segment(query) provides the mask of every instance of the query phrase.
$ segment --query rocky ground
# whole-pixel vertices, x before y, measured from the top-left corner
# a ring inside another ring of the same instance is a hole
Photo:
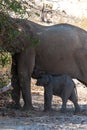
[[[80,130],[86,130],[87,128],[87,88],[83,85],[77,81],[75,79],[75,82],[77,86],[78,96],[78,100],[81,108],[81,112],[76,114],[74,113],[74,109],[73,104],[69,101],[67,104],[67,113],[65,114],[63,114],[60,112],[61,104],[62,103],[60,98],[56,96],[53,97],[52,108],[54,109],[53,112],[47,112],[49,113],[43,112],[43,102],[44,104],[43,97],[43,87],[39,87],[35,85],[35,80],[32,80],[32,92],[33,106],[35,107],[35,111],[29,111],[23,112],[25,111],[10,109],[6,108],[6,104],[8,104],[9,97],[8,99],[4,96],[1,101],[0,104],[0,130],[54,130],[75,130],[73,129]],[[21,99],[21,103],[23,104],[23,102]]]

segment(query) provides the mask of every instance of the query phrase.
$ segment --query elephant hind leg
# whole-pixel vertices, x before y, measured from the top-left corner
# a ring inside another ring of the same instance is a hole
[[[86,62],[87,57],[86,52],[87,54],[87,50],[83,50],[85,49],[81,50],[77,50],[78,52],[77,54],[77,51],[74,55],[76,56],[74,56],[75,60],[75,62],[79,71],[78,76],[76,78],[85,85],[87,86],[87,60]]]
[[[77,97],[75,93],[75,91],[73,91],[69,99],[72,101],[75,107],[75,112],[80,112],[80,110],[81,112],[80,107],[78,103]]]
[[[61,94],[62,101],[62,105],[61,112],[65,113],[66,111],[66,105],[69,98],[72,90],[72,86],[70,86],[66,84],[64,87],[64,88]]]
[[[61,111],[63,113],[66,113],[66,106],[68,98],[68,97],[65,92],[65,91],[64,89],[61,95],[62,100],[62,104]]]

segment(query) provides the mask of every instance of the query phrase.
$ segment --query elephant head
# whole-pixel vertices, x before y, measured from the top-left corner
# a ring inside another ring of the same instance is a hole
[[[17,53],[22,51],[29,47],[33,45],[30,44],[32,44],[32,40],[34,42],[34,40],[31,39],[33,39],[33,34],[30,28],[29,23],[27,20],[23,19],[17,19],[13,18],[8,15],[5,14],[1,12],[0,15],[0,50],[9,51],[7,52]]]

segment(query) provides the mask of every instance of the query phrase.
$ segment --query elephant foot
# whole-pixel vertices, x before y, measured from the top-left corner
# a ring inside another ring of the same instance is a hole
[[[74,113],[77,114],[75,113],[80,113],[81,111],[80,107],[79,107],[75,108],[75,109]]]
[[[7,108],[16,109],[21,109],[21,107],[20,103],[17,103],[17,104],[13,102],[9,103],[7,106]]]
[[[78,103],[74,103],[75,109],[74,113],[77,114],[75,113],[80,113],[81,111],[80,107]]]
[[[47,108],[42,111],[44,112],[52,112],[54,110],[51,108]]]
[[[32,106],[26,105],[24,105],[22,109],[24,111],[35,110],[33,106],[31,105]]]

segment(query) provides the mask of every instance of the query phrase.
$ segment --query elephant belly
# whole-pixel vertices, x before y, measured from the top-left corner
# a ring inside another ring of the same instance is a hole
[[[51,50],[51,54],[49,51],[44,51],[44,53],[42,53],[38,56],[37,57],[36,62],[38,67],[42,68],[44,70],[49,73],[56,74],[69,74],[73,76],[75,74],[77,78],[78,72],[79,74],[79,69],[75,60],[72,53],[68,54],[67,52],[66,54],[63,52],[57,53],[59,52],[55,50],[55,51],[52,52]]]

